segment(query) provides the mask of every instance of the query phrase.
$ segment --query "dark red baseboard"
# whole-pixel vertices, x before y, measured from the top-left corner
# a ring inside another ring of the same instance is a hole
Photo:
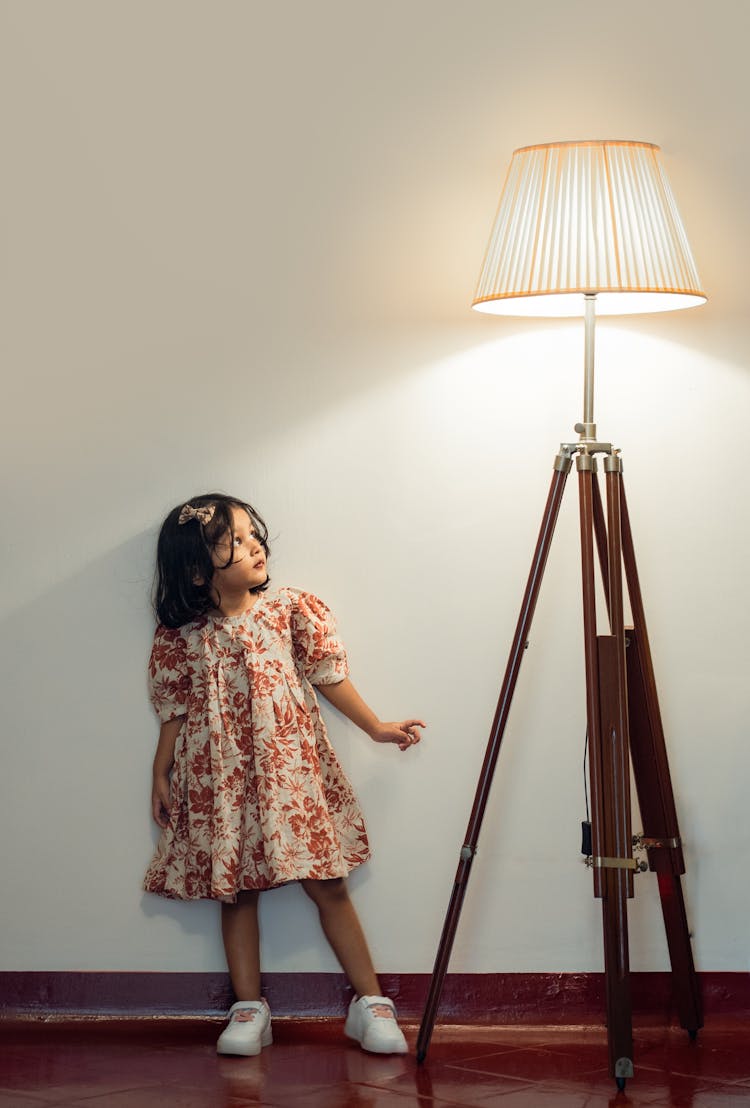
[[[0,972],[0,1018],[56,1017],[221,1016],[233,1000],[226,973],[63,972]],[[498,973],[494,974],[448,974],[438,1017],[441,1022],[470,1023],[571,1025],[604,1023],[604,975],[599,973]],[[317,1017],[342,1016],[351,993],[342,974],[328,973],[272,973],[264,976],[264,991],[276,1016]],[[700,974],[706,1017],[750,1019],[750,973],[707,973]],[[669,1024],[675,1020],[670,973],[632,973],[633,1022]],[[406,1019],[420,1019],[431,979],[429,974],[383,974],[379,975],[383,989],[397,1002],[400,1015]]]

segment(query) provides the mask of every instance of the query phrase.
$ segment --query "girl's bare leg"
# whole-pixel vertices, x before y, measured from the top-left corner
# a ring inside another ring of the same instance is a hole
[[[236,904],[222,903],[221,910],[222,935],[227,963],[236,999],[244,1001],[261,1000],[260,962],[260,944],[258,920],[258,905],[259,893],[255,891],[239,892]]]
[[[358,917],[349,897],[344,878],[327,880],[306,879],[300,882],[304,890],[317,906],[323,930],[347,977],[358,996],[382,995],[365,937]]]

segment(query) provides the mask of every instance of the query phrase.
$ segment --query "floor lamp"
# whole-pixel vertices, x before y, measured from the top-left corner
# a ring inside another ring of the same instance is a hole
[[[488,796],[569,471],[574,461],[578,472],[589,782],[592,805],[590,839],[584,850],[593,875],[594,895],[602,901],[609,1068],[620,1090],[634,1073],[626,900],[633,895],[633,872],[648,868],[656,872],[669,952],[675,996],[682,1026],[694,1037],[702,1024],[702,1009],[680,879],[685,870],[622,475],[621,450],[598,439],[594,417],[594,336],[596,315],[654,312],[692,307],[706,302],[690,249],[656,146],[644,142],[588,141],[543,144],[514,151],[472,307],[482,312],[517,316],[584,316],[584,392],[582,421],[575,426],[578,441],[562,443],[554,462],[553,477],[442,932],[417,1045],[418,1062],[426,1057]],[[631,830],[630,775],[631,759],[644,831],[634,841]],[[597,634],[595,567],[598,560],[609,633]],[[600,455],[606,483],[606,505],[596,477]],[[629,596],[633,627],[624,624],[624,588]],[[633,847],[645,850],[649,863],[635,861]]]

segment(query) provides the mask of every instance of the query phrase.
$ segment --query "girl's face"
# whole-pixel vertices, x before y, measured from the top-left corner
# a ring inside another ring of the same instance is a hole
[[[212,548],[212,559],[215,567],[214,580],[221,591],[238,591],[249,590],[265,583],[267,579],[266,556],[263,546],[256,536],[250,517],[242,508],[231,507],[231,513],[233,522],[234,540],[230,531],[226,531],[217,541]]]

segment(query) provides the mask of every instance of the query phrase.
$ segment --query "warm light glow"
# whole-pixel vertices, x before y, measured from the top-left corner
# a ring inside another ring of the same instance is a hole
[[[589,141],[524,147],[513,154],[472,307],[481,312],[523,316],[582,316],[585,292],[597,294],[596,315],[677,310],[702,304],[705,299],[685,231],[658,155],[659,148],[646,142]]]

